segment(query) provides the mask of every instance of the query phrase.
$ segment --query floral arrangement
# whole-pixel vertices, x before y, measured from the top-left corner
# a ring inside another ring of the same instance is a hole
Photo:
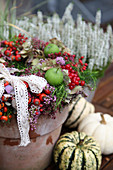
[[[21,146],[26,146],[30,142],[29,135],[29,129],[34,130],[36,127],[37,122],[40,115],[48,115],[53,119],[56,117],[57,111],[60,111],[78,95],[81,94],[87,96],[84,92],[84,88],[87,87],[91,90],[96,87],[96,81],[99,75],[98,70],[103,70],[103,67],[106,67],[111,60],[112,42],[112,32],[109,26],[106,34],[99,27],[99,17],[100,13],[97,14],[97,21],[95,26],[85,23],[79,15],[77,22],[77,27],[75,28],[74,20],[71,15],[72,5],[71,3],[67,8],[62,19],[60,19],[56,13],[52,18],[47,17],[47,22],[43,22],[43,16],[41,12],[38,12],[38,26],[35,16],[31,22],[27,17],[26,20],[16,20],[16,28],[20,27],[20,23],[26,27],[19,30],[24,31],[28,35],[32,34],[35,37],[25,37],[25,35],[21,33],[17,33],[19,29],[15,29],[16,34],[13,38],[9,36],[9,27],[12,24],[5,26],[3,37],[0,43],[0,123],[9,123],[13,117],[17,117],[17,121],[21,138]],[[100,51],[99,43],[102,46]],[[103,36],[105,40],[103,43]],[[38,33],[38,39],[36,36]]]
[[[95,77],[89,69],[88,71],[88,64],[83,62],[84,56],[80,56],[79,60],[77,59],[75,54],[71,54],[71,51],[60,41],[55,38],[52,39],[47,42],[45,42],[35,37],[30,40],[24,35],[20,33],[18,36],[14,36],[10,41],[2,40],[0,43],[0,123],[9,123],[14,116],[16,116],[21,138],[21,144],[19,145],[26,146],[30,142],[28,133],[30,127],[33,131],[36,127],[37,121],[40,115],[48,115],[52,118],[55,118],[57,111],[61,111],[63,107],[65,107],[69,103],[79,94],[84,94],[84,87],[88,86],[89,81],[95,82]],[[92,83],[92,88],[94,85]]]

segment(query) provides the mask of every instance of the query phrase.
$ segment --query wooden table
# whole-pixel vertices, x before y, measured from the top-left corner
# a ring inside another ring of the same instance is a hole
[[[104,77],[101,79],[97,89],[94,97],[92,102],[95,106],[96,110],[96,112],[100,112],[107,113],[113,116],[113,62],[109,67],[105,73]],[[101,170],[113,170],[113,154],[111,155],[103,156],[101,168]]]
[[[99,84],[95,93],[95,95],[92,102],[95,106],[96,110],[96,112],[100,112],[107,113],[113,116],[113,62],[109,67],[105,73],[104,77],[100,80]],[[105,156],[103,154],[102,158],[102,164],[100,170],[113,170],[113,154]],[[57,170],[55,165],[53,161],[52,161],[51,165],[47,168],[45,169],[48,170]],[[70,132],[73,131],[67,128],[63,127],[62,129],[62,133],[66,132]]]

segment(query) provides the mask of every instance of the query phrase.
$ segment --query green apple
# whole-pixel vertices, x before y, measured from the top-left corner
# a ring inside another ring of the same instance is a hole
[[[50,68],[50,69],[46,71],[45,76],[45,77],[49,84],[55,86],[60,85],[63,81],[63,74],[60,68]]]
[[[52,54],[57,53],[60,51],[57,45],[55,44],[48,44],[44,49],[44,53],[46,57],[48,57],[48,54],[54,53]]]

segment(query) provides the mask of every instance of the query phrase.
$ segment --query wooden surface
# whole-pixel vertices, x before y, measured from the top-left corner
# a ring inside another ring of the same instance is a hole
[[[109,67],[105,73],[104,77],[101,79],[99,83],[92,102],[95,106],[96,110],[96,112],[100,112],[107,113],[113,116],[113,62]],[[113,154],[105,156],[103,154],[102,158],[102,164],[100,170],[113,170]],[[48,170],[57,170],[56,166],[55,165],[53,161],[48,168],[45,169]],[[62,132],[63,133],[67,132],[71,132],[73,130],[67,129],[63,127]]]
[[[96,112],[100,112],[107,113],[113,116],[113,62],[109,67],[105,73],[104,77],[101,79],[98,86],[94,97],[92,102],[95,106],[96,110]],[[113,154],[111,155],[103,156],[101,168],[101,170],[113,170]]]

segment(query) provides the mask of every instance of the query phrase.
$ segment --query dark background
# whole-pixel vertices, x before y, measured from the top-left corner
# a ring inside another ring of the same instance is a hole
[[[113,25],[113,0],[16,0],[17,9],[17,16],[19,16],[25,13],[25,16],[27,16],[26,12],[32,14],[36,14],[38,10],[40,10],[46,15],[50,16],[55,12],[57,12],[61,18],[67,5],[71,2],[75,3],[74,4],[74,8],[72,12],[73,17],[76,21],[77,13],[81,13],[83,17],[86,21],[89,21],[94,22],[94,18],[97,10],[100,9],[102,12],[102,24],[105,25],[109,24],[109,23]],[[2,6],[1,10],[4,10],[5,5],[7,1],[8,0],[0,0],[1,6]],[[10,2],[9,9],[12,5],[12,4],[15,0],[9,0]],[[39,5],[38,7],[36,6]]]
[[[22,3],[21,7],[17,9],[17,15],[19,15],[25,12],[30,11],[30,10],[32,7],[36,7],[37,4],[40,4],[41,6],[31,11],[31,13],[36,14],[37,12],[37,10],[41,10],[46,15],[51,15],[55,12],[57,12],[61,18],[67,5],[71,2],[75,3],[74,4],[74,8],[72,12],[73,17],[76,21],[77,13],[81,13],[83,17],[85,20],[94,22],[94,18],[96,13],[96,11],[100,9],[102,12],[102,24],[106,24],[111,23],[112,25],[113,17],[113,0],[72,0],[74,1],[68,0],[49,0],[45,2],[45,0],[17,0],[17,4],[18,6],[21,2]]]

